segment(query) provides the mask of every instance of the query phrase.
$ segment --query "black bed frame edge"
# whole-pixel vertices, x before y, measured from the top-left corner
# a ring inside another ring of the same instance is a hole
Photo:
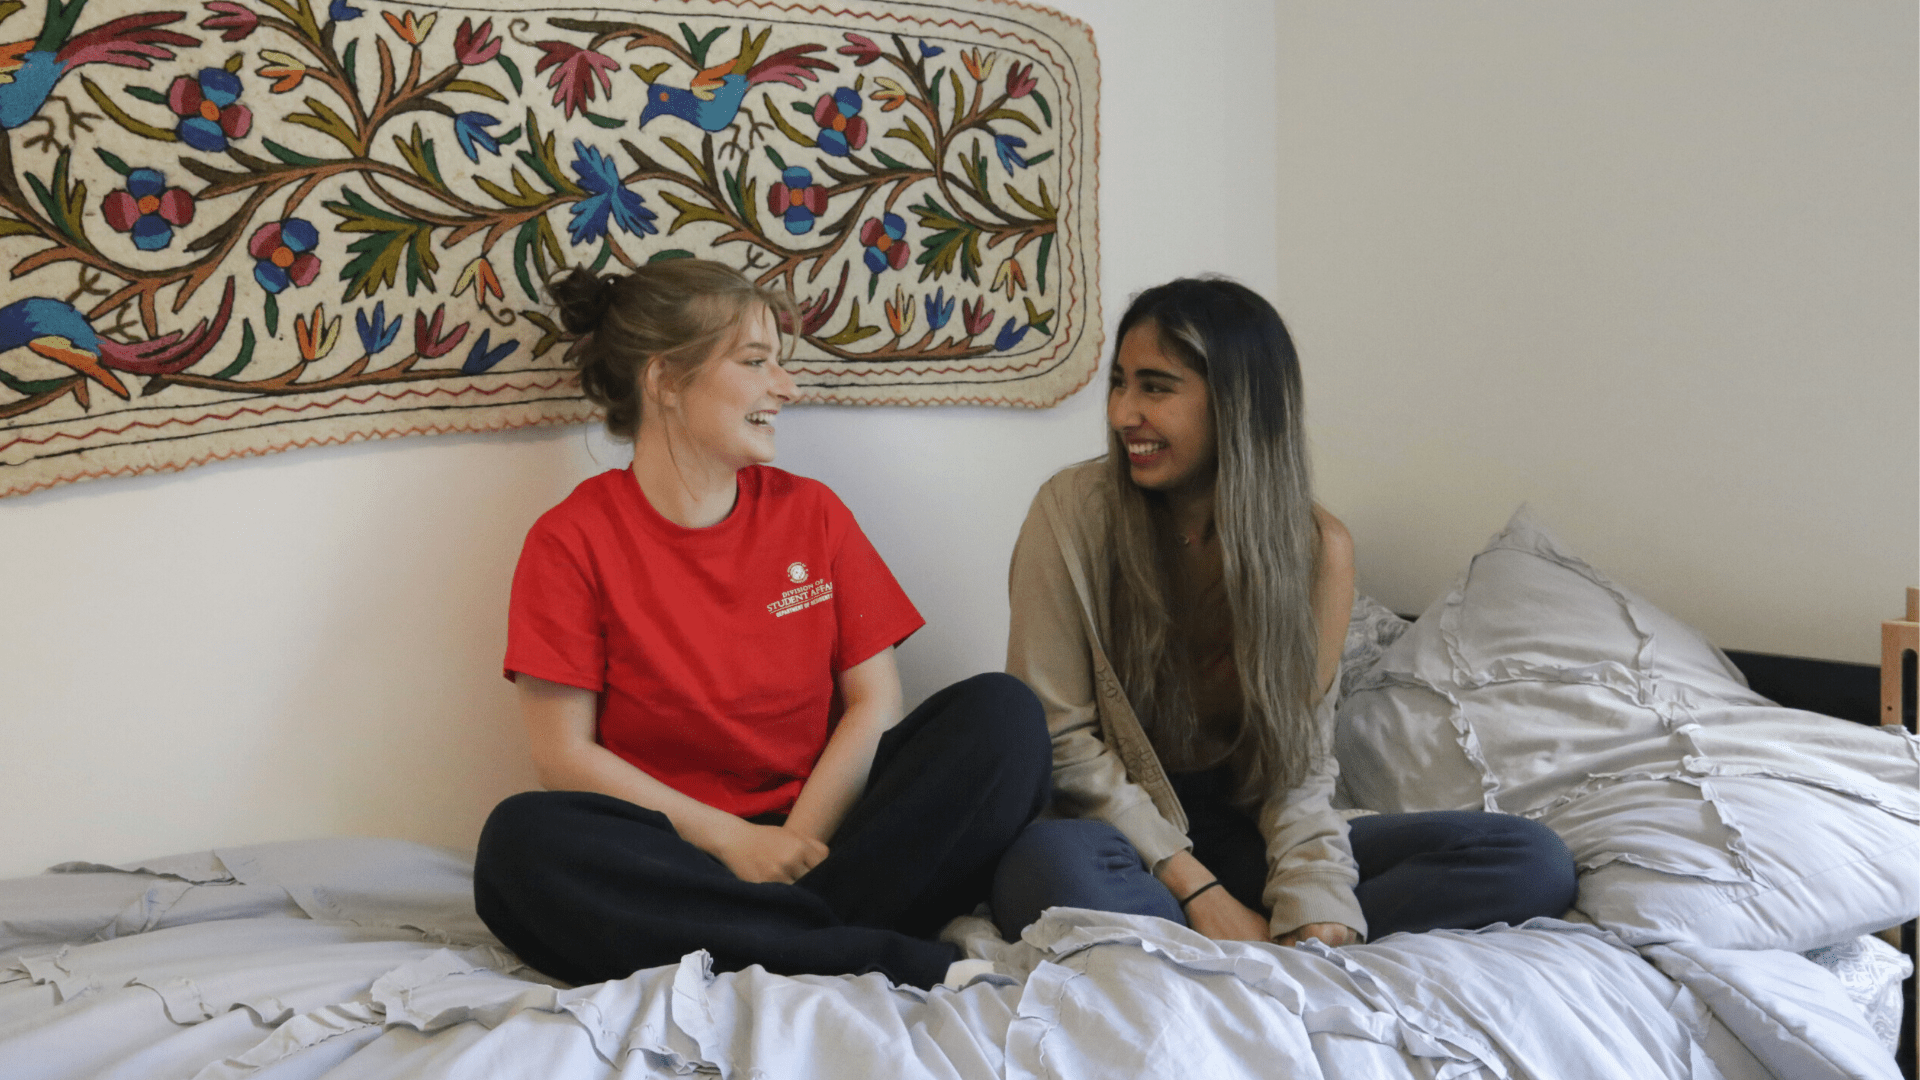
[[[1739,668],[1754,691],[1785,707],[1804,710],[1871,725],[1880,724],[1880,674],[1878,666],[1762,653],[1726,650],[1727,657]]]

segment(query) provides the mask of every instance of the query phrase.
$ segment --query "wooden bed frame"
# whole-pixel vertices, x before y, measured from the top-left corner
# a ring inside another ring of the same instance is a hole
[[[1906,592],[1905,619],[1883,622],[1883,647],[1880,671],[1881,694],[1879,724],[1886,726],[1897,725],[1919,735],[1916,725],[1916,695],[1920,688],[1920,674],[1916,670],[1916,661],[1920,656],[1920,587],[1909,587]],[[1911,976],[1902,987],[1905,1001],[1898,1058],[1904,1077],[1913,1080],[1920,1065],[1920,1028],[1916,1028],[1916,980]],[[1915,963],[1920,974],[1920,948],[1916,944],[1920,934],[1914,921],[1898,929],[1899,939],[1893,942]]]
[[[1920,588],[1907,589],[1905,619],[1883,623],[1883,655],[1880,667],[1731,650],[1726,654],[1746,677],[1753,690],[1782,705],[1870,725],[1899,725],[1916,734],[1916,652],[1920,652]],[[1904,1008],[1897,1060],[1903,1076],[1914,1080],[1920,1051],[1920,1035],[1916,1029],[1916,976],[1910,976],[1903,985]],[[1901,950],[1920,969],[1920,953],[1916,949],[1916,923],[1911,921],[1879,935]]]

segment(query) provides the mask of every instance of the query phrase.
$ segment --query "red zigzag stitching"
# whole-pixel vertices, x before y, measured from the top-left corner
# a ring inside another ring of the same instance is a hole
[[[513,390],[553,390],[571,380],[567,376],[549,383],[536,382],[523,386],[504,384],[491,389],[471,387],[455,390],[439,387],[428,389],[408,389],[395,392],[377,390],[364,397],[355,397],[350,393],[325,401],[311,401],[298,405],[278,405],[266,408],[241,407],[229,413],[205,413],[192,418],[171,418],[157,422],[131,421],[120,427],[99,426],[82,432],[57,432],[41,438],[22,437],[0,444],[0,452],[18,445],[44,445],[60,438],[80,440],[103,434],[117,435],[138,428],[157,429],[173,426],[191,427],[211,421],[228,421],[243,415],[264,416],[275,413],[299,413],[319,409],[328,409],[347,401],[357,404],[367,404],[378,399],[397,401],[411,397],[447,396],[457,398],[471,394],[490,396]]]

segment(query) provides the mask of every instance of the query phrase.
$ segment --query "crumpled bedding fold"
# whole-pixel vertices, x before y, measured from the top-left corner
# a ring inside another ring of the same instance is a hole
[[[1551,920],[1481,931],[1401,935],[1342,950],[1215,942],[1161,920],[1056,908],[1013,943],[968,938],[997,968],[961,990],[894,987],[878,976],[786,978],[757,969],[715,974],[703,953],[617,981],[571,988],[545,979],[475,932],[464,863],[454,855],[395,841],[337,840],[224,851],[208,859],[62,872],[0,885],[0,1076],[9,1078],[176,1077],[213,1080],[538,1074],[568,1080],[604,1077],[961,1078],[1249,1077],[1592,1078],[1747,1080],[1777,1075],[1882,1080],[1894,1074],[1863,1018],[1822,999],[1833,977],[1795,954],[1664,948],[1641,955],[1604,930]],[[161,885],[173,901],[136,920],[121,915]]]

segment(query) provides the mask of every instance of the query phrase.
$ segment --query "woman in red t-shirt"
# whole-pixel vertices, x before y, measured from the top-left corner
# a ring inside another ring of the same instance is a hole
[[[794,321],[793,301],[717,263],[686,259],[652,263],[620,278],[575,271],[553,287],[566,327],[584,336],[574,352],[586,395],[604,408],[609,431],[634,443],[632,466],[590,478],[530,529],[513,582],[505,672],[516,686],[536,768],[547,791],[516,794],[496,808],[481,836],[475,872],[476,908],[499,938],[542,972],[577,983],[616,978],[706,948],[721,971],[756,964],[786,974],[876,972],[923,987],[941,980],[959,950],[929,937],[986,896],[1000,854],[1049,799],[1050,751],[1040,704],[1016,678],[982,674],[939,692],[905,717],[893,648],[924,623],[846,508],[825,486],[772,468],[775,417],[798,391],[782,364],[781,320]]]

